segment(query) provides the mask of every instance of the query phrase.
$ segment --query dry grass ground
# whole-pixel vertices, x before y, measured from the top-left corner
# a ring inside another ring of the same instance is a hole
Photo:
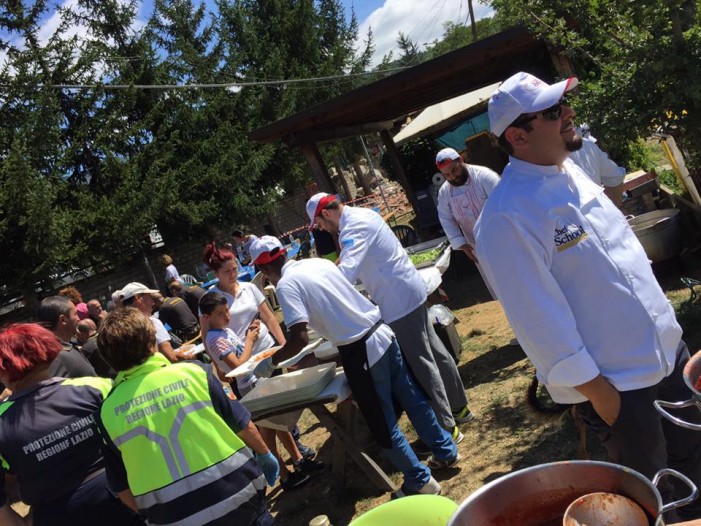
[[[459,503],[483,485],[507,473],[540,463],[577,458],[578,434],[568,413],[553,417],[535,413],[526,403],[526,391],[534,371],[521,348],[508,346],[513,334],[498,303],[491,300],[477,272],[467,268],[449,269],[443,285],[451,298],[447,305],[455,312],[459,322],[456,327],[462,340],[463,350],[459,365],[460,372],[471,399],[470,405],[478,419],[461,427],[466,439],[458,447],[464,459],[456,469],[433,473],[443,486],[443,494]],[[388,501],[390,496],[375,489],[358,469],[349,462],[345,490],[340,495],[331,491],[329,473],[320,473],[306,488],[285,494],[275,487],[270,494],[269,502],[280,526],[306,526],[313,517],[320,514],[328,515],[334,526],[343,526],[366,511]],[[660,279],[671,300],[680,311],[680,320],[685,329],[685,337],[692,351],[701,348],[701,304],[688,305],[689,290],[682,287],[678,279],[680,274],[689,274],[682,269],[664,269]],[[330,461],[331,441],[328,434],[308,411],[300,422],[304,433],[303,442],[319,449],[321,460]],[[390,474],[391,468],[366,434],[361,433],[359,438],[374,458]],[[591,459],[604,461],[604,451],[590,434],[587,438],[587,448]],[[404,416],[401,425],[412,441],[415,437],[410,425]],[[392,473],[393,480],[401,481],[400,474]]]

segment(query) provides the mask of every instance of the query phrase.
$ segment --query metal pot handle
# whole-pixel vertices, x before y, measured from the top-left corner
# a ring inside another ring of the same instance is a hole
[[[698,489],[691,480],[682,474],[675,470],[667,468],[664,468],[656,473],[652,480],[652,484],[656,487],[658,482],[663,476],[668,475],[676,477],[687,485],[691,491],[690,495],[680,500],[668,503],[663,505],[660,511],[660,516],[668,511],[688,504],[694,501],[698,495]]]
[[[662,408],[679,409],[696,405],[694,398],[689,400],[677,402],[668,402],[659,400],[655,400],[653,403],[656,409],[661,415],[675,424],[690,430],[701,431],[701,424],[694,424],[681,419],[672,415]]]

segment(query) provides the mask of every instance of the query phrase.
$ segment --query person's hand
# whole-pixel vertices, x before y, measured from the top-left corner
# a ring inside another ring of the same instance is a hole
[[[269,451],[264,454],[255,454],[255,459],[264,475],[269,486],[273,486],[279,475],[280,469],[278,462],[274,455]]]
[[[459,248],[472,262],[478,263],[477,257],[475,256],[473,248],[468,244],[465,244]]]
[[[248,343],[255,344],[259,338],[260,332],[260,323],[257,321],[251,324],[247,330],[246,336],[246,340]]]
[[[605,396],[598,396],[589,400],[597,413],[608,426],[613,426],[619,416],[621,407],[621,395],[612,385],[611,388]]]
[[[180,351],[180,349],[175,349],[173,350],[176,361],[177,362],[184,361],[194,359],[190,355],[184,352]]]
[[[621,396],[618,390],[603,376],[600,374],[593,379],[581,385],[575,386],[575,389],[589,400],[596,412],[607,425],[612,426],[618,419],[621,407]]]
[[[272,361],[272,357],[269,357],[260,361],[253,371],[254,375],[259,378],[264,377],[268,378],[271,377],[276,368]]]
[[[698,377],[697,373],[701,367],[701,351],[698,351],[688,360],[684,367],[683,372],[684,376],[694,379]],[[694,386],[697,390],[698,380],[696,385]]]

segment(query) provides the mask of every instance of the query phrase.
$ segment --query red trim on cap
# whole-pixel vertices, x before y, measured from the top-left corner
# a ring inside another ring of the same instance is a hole
[[[254,262],[255,265],[267,264],[277,259],[281,256],[287,253],[285,248],[281,248],[271,256],[271,252],[267,252],[261,253],[258,257]]]
[[[321,198],[318,203],[313,216],[312,221],[321,214],[322,210],[331,203],[337,199],[334,195],[328,195]]]
[[[444,167],[453,162],[458,160],[458,158],[453,159],[449,158],[447,158],[442,161],[436,163],[437,168],[440,169],[444,168]]]

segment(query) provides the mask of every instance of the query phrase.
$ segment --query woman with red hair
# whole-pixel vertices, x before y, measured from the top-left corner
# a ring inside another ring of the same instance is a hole
[[[276,345],[275,339],[280,346],[286,341],[279,323],[265,301],[263,294],[254,284],[247,282],[238,282],[238,269],[236,256],[230,249],[218,247],[213,241],[204,248],[204,261],[214,272],[219,281],[210,291],[216,291],[226,298],[230,313],[229,327],[241,341],[245,341],[247,332],[253,321],[259,326],[259,337],[252,350],[252,356],[265,351]],[[268,419],[268,427],[261,427],[260,432],[269,448],[278,459],[281,467],[281,484],[284,489],[295,489],[309,482],[308,473],[323,469],[323,463],[313,461],[314,451],[296,442],[291,432],[295,428],[300,413],[296,412]],[[275,438],[277,436],[292,458],[296,470],[291,473],[287,472],[277,450]],[[256,379],[252,374],[244,384],[238,386],[241,394],[245,394],[252,389]],[[203,342],[207,342],[208,323],[204,316],[200,318]],[[256,321],[260,316],[260,322]]]
[[[272,312],[265,302],[265,298],[258,288],[251,283],[238,281],[238,269],[236,256],[231,250],[217,247],[216,243],[212,242],[206,245],[204,252],[204,262],[211,268],[219,282],[211,290],[222,293],[226,297],[230,309],[231,319],[229,327],[240,339],[245,340],[246,331],[251,323],[259,316],[262,323],[260,329],[259,338],[253,350],[253,355],[266,350],[276,345],[275,340],[282,345],[286,341],[280,325]]]
[[[12,395],[0,405],[0,476],[4,482],[6,472],[16,475],[22,501],[31,506],[33,526],[60,525],[138,525],[144,522],[108,491],[95,415],[111,386],[111,380],[89,377],[70,379],[51,377],[50,365],[62,350],[62,345],[52,332],[37,324],[22,323],[11,326],[0,332],[0,380],[12,391]],[[11,508],[2,483],[0,482],[0,524],[18,525],[25,524],[24,519]]]

